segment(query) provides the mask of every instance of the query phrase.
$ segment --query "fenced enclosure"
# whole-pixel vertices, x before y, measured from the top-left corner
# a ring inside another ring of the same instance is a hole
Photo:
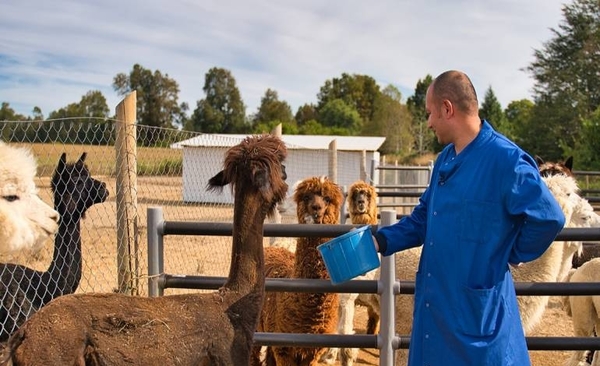
[[[32,149],[38,162],[38,185],[41,198],[52,206],[50,181],[61,154],[66,151],[68,161],[75,161],[83,152],[87,153],[86,161],[93,177],[106,182],[110,195],[106,202],[92,206],[82,221],[82,280],[76,292],[121,292],[136,295],[148,295],[148,240],[146,228],[148,207],[161,207],[165,220],[192,222],[232,222],[233,207],[229,204],[185,201],[183,191],[183,149],[173,148],[172,144],[201,135],[200,133],[129,124],[124,121],[132,118],[124,113],[115,119],[84,118],[20,122],[0,120],[0,137],[2,141]],[[225,235],[196,235],[170,236],[165,244],[164,272],[169,274],[171,285],[186,276],[203,276],[217,279],[227,275],[231,252],[231,236]],[[369,171],[362,160],[355,163],[362,168],[354,179],[380,180],[377,185],[381,209],[394,207],[399,214],[408,214],[429,182],[431,166],[415,167],[404,167],[396,165],[381,165]],[[49,241],[40,253],[25,253],[0,259],[4,262],[17,262],[39,270],[46,270],[52,259],[54,242]],[[206,165],[198,164],[193,166],[201,176],[212,176],[218,172]],[[293,209],[280,216],[283,223],[296,223],[296,215]],[[197,291],[175,285],[165,287],[166,294],[178,292]],[[294,163],[314,167],[315,160],[298,158]],[[239,142],[220,135],[222,146],[229,146]],[[322,150],[315,154],[330,155],[331,150]],[[590,174],[588,180],[593,187],[595,177]],[[579,176],[585,176],[586,172],[575,172]]]
[[[219,172],[226,149],[209,164],[184,164],[184,149],[176,144],[202,135],[201,133],[145,126],[135,124],[135,104],[127,105],[127,98],[117,109],[117,119],[84,118],[31,121],[0,121],[0,140],[15,146],[24,146],[32,150],[38,164],[38,178],[36,182],[40,197],[52,207],[53,203],[50,181],[62,153],[66,153],[68,162],[75,162],[85,151],[87,165],[93,177],[106,183],[110,195],[106,201],[89,208],[81,222],[82,256],[82,278],[76,292],[118,292],[136,295],[147,295],[147,252],[146,213],[148,207],[162,206],[166,220],[179,221],[231,222],[234,208],[230,203],[208,202],[196,202],[184,200],[183,185],[183,169],[193,169],[190,174],[209,178]],[[174,238],[168,242],[169,255],[164,264],[167,272],[216,276],[226,275],[228,269],[222,265],[230,262],[230,238],[210,236],[187,236]],[[44,272],[52,261],[54,242],[50,239],[39,253],[20,253],[0,258],[1,261],[21,264]],[[294,163],[320,175],[327,175],[338,166],[315,166],[314,156],[332,156],[332,150],[312,150],[308,155],[295,154]],[[364,179],[367,170],[363,157],[356,163],[355,177],[344,171],[339,173],[339,179],[353,180]],[[284,223],[296,222],[295,208],[291,207],[277,219]],[[232,146],[238,143],[238,139],[220,135],[214,137],[221,146]],[[349,156],[345,151],[335,152],[333,156]],[[205,190],[205,182],[198,189]],[[186,290],[170,290],[178,293]]]

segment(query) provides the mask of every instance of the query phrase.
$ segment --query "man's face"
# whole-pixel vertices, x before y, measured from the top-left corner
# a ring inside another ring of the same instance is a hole
[[[427,121],[427,125],[435,134],[439,143],[442,144],[447,144],[445,133],[446,134],[445,130],[447,125],[444,121],[442,110],[442,106],[437,103],[434,99],[432,95],[431,86],[427,89],[426,97],[426,101],[425,105],[426,111],[428,117]]]

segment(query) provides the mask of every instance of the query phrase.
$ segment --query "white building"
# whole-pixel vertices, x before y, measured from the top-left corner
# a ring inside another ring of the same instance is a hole
[[[371,175],[380,158],[378,150],[385,140],[383,137],[344,136],[308,135],[282,135],[281,139],[285,142],[288,150],[288,156],[285,162],[286,170],[288,176],[287,181],[290,188],[289,195],[295,182],[311,176],[330,176],[329,168],[331,154],[329,148],[334,139],[337,150],[337,183],[346,187],[365,176],[367,180],[376,180]],[[219,203],[233,203],[233,197],[229,188],[225,187],[221,195],[206,191],[208,180],[222,169],[225,154],[228,149],[242,141],[248,135],[222,134],[205,134],[170,145],[173,148],[183,148],[183,201],[188,202]],[[361,176],[361,166],[364,171]]]

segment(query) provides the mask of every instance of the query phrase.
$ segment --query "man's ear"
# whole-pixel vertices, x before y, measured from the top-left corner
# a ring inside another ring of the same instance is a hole
[[[449,100],[445,99],[442,103],[442,112],[446,118],[447,118],[451,117],[454,113],[454,109],[453,105]]]

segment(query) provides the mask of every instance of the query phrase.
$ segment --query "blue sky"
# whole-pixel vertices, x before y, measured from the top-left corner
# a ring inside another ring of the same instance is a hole
[[[370,75],[383,87],[391,83],[399,88],[405,99],[412,93],[417,82],[428,74],[434,76],[448,69],[461,69],[469,74],[481,99],[490,85],[504,108],[510,101],[531,97],[532,79],[523,69],[533,61],[533,53],[552,37],[551,28],[557,29],[562,19],[563,0],[383,0],[379,1],[339,0],[266,1],[246,0],[118,0],[93,1],[89,0],[3,0],[0,15],[0,102],[8,102],[18,113],[30,115],[34,106],[39,106],[46,117],[52,111],[80,100],[89,90],[101,90],[113,112],[121,99],[111,87],[115,74],[130,72],[136,62],[147,69],[160,71],[177,81],[180,87],[179,102],[187,102],[192,112],[197,101],[205,97],[202,89],[206,72],[213,67],[222,67],[232,71],[249,115],[255,112],[267,88],[277,90],[280,100],[288,101],[294,113],[303,103],[316,103],[319,89],[326,81],[345,73]]]

